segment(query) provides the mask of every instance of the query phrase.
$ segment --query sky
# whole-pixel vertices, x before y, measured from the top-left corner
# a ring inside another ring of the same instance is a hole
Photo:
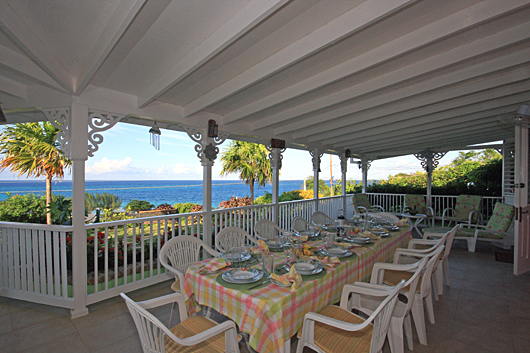
[[[102,133],[104,139],[94,157],[90,157],[86,163],[86,180],[202,180],[202,167],[194,149],[195,144],[186,133],[167,130],[162,130],[160,151],[150,145],[149,127],[118,123],[116,126]],[[411,173],[422,170],[420,162],[413,155],[373,161],[368,174],[368,179],[387,179],[389,175],[394,175],[398,173]],[[313,175],[310,152],[290,149],[284,151],[280,180],[300,180]],[[225,177],[221,177],[222,164],[219,155],[213,166],[212,176],[214,180],[234,180],[238,179],[236,174]],[[330,155],[325,154],[322,158],[320,178],[326,180],[330,179]],[[334,180],[341,179],[340,159],[336,156],[332,156],[331,168]],[[355,179],[360,180],[362,176],[361,171],[356,164],[348,164],[347,179]],[[26,180],[25,176],[20,177],[4,169],[0,174],[0,180]],[[440,161],[440,166],[447,165],[457,156],[458,152],[449,152]],[[219,147],[221,151],[227,147],[231,140],[227,140]],[[65,180],[71,180],[71,173],[65,173]]]

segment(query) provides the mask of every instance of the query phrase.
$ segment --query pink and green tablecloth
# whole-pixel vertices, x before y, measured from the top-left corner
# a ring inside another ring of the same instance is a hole
[[[323,277],[312,280],[304,280],[298,289],[293,292],[288,288],[282,288],[272,284],[252,290],[240,290],[226,288],[217,282],[216,277],[220,274],[199,274],[197,270],[205,263],[198,263],[190,267],[186,273],[184,289],[190,312],[194,312],[197,308],[197,304],[207,306],[230,318],[239,325],[240,329],[250,335],[250,345],[259,352],[276,352],[283,351],[284,342],[294,336],[302,324],[304,315],[308,312],[318,312],[326,306],[338,302],[345,284],[361,281],[368,280],[375,262],[391,262],[395,249],[406,246],[411,238],[410,230],[406,227],[396,232],[392,232],[393,236],[378,240],[371,246],[354,249],[357,256],[333,268],[326,268],[327,274]],[[275,259],[275,265],[286,261],[284,253],[274,253]],[[311,245],[322,245],[321,241],[312,241]]]

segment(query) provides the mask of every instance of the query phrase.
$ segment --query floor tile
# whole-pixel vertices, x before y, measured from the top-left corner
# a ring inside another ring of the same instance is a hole
[[[11,332],[13,327],[12,326],[11,317],[8,313],[7,315],[1,315],[0,318],[0,334],[6,333],[7,332]]]
[[[14,333],[15,346],[18,352],[19,351],[35,347],[62,337],[72,334],[76,332],[74,325],[69,321],[62,319],[54,319],[45,322],[15,330]]]
[[[7,332],[3,334],[0,334],[0,352],[5,353],[12,353],[16,352],[14,342],[14,333],[12,332]]]
[[[56,339],[46,343],[25,350],[19,352],[23,353],[54,353],[58,352],[63,353],[87,353],[89,352],[83,342],[79,333],[75,332]]]
[[[129,314],[124,314],[112,319],[97,324],[91,327],[88,327],[79,332],[85,344],[90,351],[95,351],[116,343],[116,342],[137,332],[134,322]]]

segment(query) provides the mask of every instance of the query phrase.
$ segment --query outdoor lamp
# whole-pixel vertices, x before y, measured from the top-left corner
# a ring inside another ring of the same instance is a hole
[[[218,137],[218,126],[215,121],[216,120],[210,119],[208,122],[208,137],[212,137],[213,138]]]

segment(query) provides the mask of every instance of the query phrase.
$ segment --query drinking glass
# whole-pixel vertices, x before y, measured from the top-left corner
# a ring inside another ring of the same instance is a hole
[[[285,254],[286,254],[287,258],[287,262],[291,262],[291,257],[293,253],[293,244],[291,243],[285,243],[283,246]]]
[[[296,260],[300,260],[302,256],[303,244],[304,243],[300,240],[294,240],[293,242],[293,246],[295,258]]]
[[[263,270],[265,274],[265,276],[270,277],[273,272],[274,266],[274,256],[271,254],[263,254],[262,258]]]
[[[242,251],[242,247],[232,247],[230,250],[230,257],[233,267],[239,267],[240,263],[241,263]]]

